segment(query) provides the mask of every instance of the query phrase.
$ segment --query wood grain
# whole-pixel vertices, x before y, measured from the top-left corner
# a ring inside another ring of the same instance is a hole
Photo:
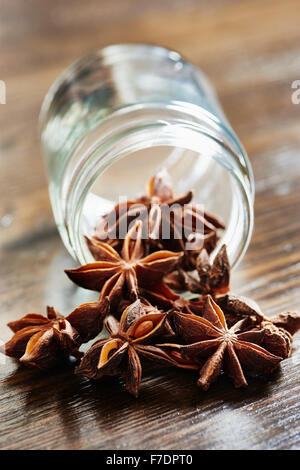
[[[0,78],[7,84],[7,105],[0,105],[0,240],[1,244],[0,263],[1,342],[10,337],[6,322],[30,311],[44,312],[46,304],[54,304],[65,314],[86,298],[87,293],[74,288],[64,277],[63,268],[72,264],[57,234],[51,213],[44,169],[37,136],[37,118],[42,99],[50,84],[63,69],[81,55],[111,43],[124,42],[151,42],[177,49],[190,60],[202,67],[215,85],[226,114],[247,149],[254,169],[256,184],[255,231],[251,245],[243,261],[234,274],[233,290],[258,300],[266,315],[299,307],[300,269],[300,137],[299,128],[300,106],[291,103],[291,82],[300,78],[300,37],[299,20],[300,6],[298,0],[245,0],[241,2],[230,0],[164,0],[132,0],[44,1],[0,0],[0,35],[1,53]],[[224,377],[207,393],[199,391],[195,385],[195,377],[192,373],[170,371],[157,379],[146,374],[140,398],[136,401],[120,389],[119,378],[95,384],[72,375],[72,366],[44,374],[17,368],[13,361],[0,362],[0,448],[8,449],[300,449],[300,419],[299,391],[300,339],[297,335],[294,355],[283,363],[280,372],[268,380],[252,380],[247,390],[234,390]]]

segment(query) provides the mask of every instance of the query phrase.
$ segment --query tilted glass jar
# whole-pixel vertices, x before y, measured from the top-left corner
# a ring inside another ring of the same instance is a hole
[[[82,264],[91,261],[92,257],[86,246],[83,235],[92,232],[100,216],[108,212],[117,201],[119,196],[126,196],[130,199],[143,192],[147,179],[162,168],[166,168],[172,177],[176,194],[182,194],[192,188],[195,195],[195,201],[203,204],[206,209],[222,217],[227,225],[219,243],[227,243],[230,262],[234,267],[242,257],[249,243],[253,226],[253,211],[254,187],[251,167],[244,149],[227,121],[210,85],[200,70],[183,59],[178,53],[162,47],[134,44],[109,46],[80,60],[64,71],[51,87],[45,98],[40,115],[40,134],[49,177],[49,189],[54,215],[62,240],[72,256]]]

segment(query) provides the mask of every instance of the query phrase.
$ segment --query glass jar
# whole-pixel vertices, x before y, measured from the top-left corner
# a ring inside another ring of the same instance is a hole
[[[66,69],[50,88],[43,103],[40,118],[40,129],[42,145],[48,171],[50,196],[56,223],[62,239],[70,254],[82,264],[92,261],[92,257],[86,246],[83,235],[92,233],[100,217],[112,208],[120,196],[131,198],[143,192],[147,179],[162,168],[166,168],[173,180],[175,192],[181,194],[193,188],[195,201],[204,205],[206,209],[222,217],[227,225],[219,243],[226,243],[232,267],[236,266],[247,248],[253,228],[253,211],[254,187],[251,167],[244,149],[229,124],[207,80],[199,69],[186,61],[176,52],[156,46],[134,44],[109,46],[80,60]]]

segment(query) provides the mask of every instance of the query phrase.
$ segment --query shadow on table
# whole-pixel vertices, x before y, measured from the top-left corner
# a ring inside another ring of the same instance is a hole
[[[146,424],[156,420],[158,426],[163,417],[170,420],[179,415],[183,417],[193,415],[196,420],[211,410],[221,410],[225,407],[235,409],[250,404],[254,404],[267,396],[269,387],[274,385],[280,381],[280,370],[268,379],[255,378],[249,379],[249,388],[236,390],[225,376],[221,376],[208,392],[201,391],[196,385],[197,373],[193,372],[173,369],[161,370],[159,376],[153,377],[146,372],[141,387],[140,397],[136,400],[125,391],[123,381],[117,377],[108,377],[96,382],[78,376],[73,373],[74,365],[69,363],[51,372],[38,372],[20,367],[2,381],[2,386],[13,395],[19,394],[18,411],[20,415],[19,426],[34,424],[36,419],[45,419],[45,433],[48,427],[57,429],[57,434],[53,439],[53,448],[99,448],[99,440],[104,448],[112,448],[115,439],[124,433],[129,422],[141,431]]]

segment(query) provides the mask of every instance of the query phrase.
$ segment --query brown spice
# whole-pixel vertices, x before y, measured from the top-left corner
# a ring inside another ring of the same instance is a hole
[[[204,295],[207,294],[214,296],[227,293],[230,287],[230,266],[227,253],[226,245],[223,245],[211,265],[207,251],[203,249],[198,256],[196,262],[196,268],[198,276],[198,279],[191,274],[180,268],[176,273],[172,273],[165,277],[165,281],[169,286],[179,290],[186,290]]]
[[[66,272],[70,279],[82,287],[100,291],[99,302],[89,302],[81,305],[65,318],[52,307],[47,308],[47,318],[38,314],[29,314],[14,322],[8,324],[15,336],[1,349],[4,353],[19,360],[23,364],[45,369],[51,367],[65,357],[72,355],[79,359],[82,355],[78,347],[97,336],[105,324],[110,336],[95,342],[82,359],[76,372],[97,380],[105,375],[120,375],[124,378],[127,390],[134,396],[138,395],[142,374],[141,361],[150,361],[152,371],[156,371],[158,366],[175,366],[179,368],[200,370],[198,385],[206,391],[223,369],[230,377],[237,388],[247,386],[245,374],[268,374],[278,367],[279,363],[291,354],[292,335],[300,329],[300,314],[296,312],[283,313],[269,320],[253,300],[229,294],[230,268],[226,248],[224,244],[211,264],[209,254],[216,246],[218,239],[217,230],[225,227],[221,220],[192,203],[193,194],[191,190],[182,196],[175,197],[168,173],[162,172],[148,181],[148,194],[134,201],[116,206],[117,219],[114,228],[117,234],[125,218],[132,225],[124,240],[111,238],[109,224],[112,213],[105,216],[97,228],[97,236],[87,239],[88,246],[96,261]],[[170,223],[170,236],[168,240],[163,237],[162,228],[165,223]],[[173,289],[200,294],[193,298],[178,293]],[[186,250],[186,242],[195,242],[192,250]],[[197,278],[188,271],[195,268],[197,272]],[[169,208],[176,206],[171,218]],[[197,232],[199,225],[204,230]],[[140,212],[136,221],[137,208]]]
[[[229,329],[228,329],[224,315],[222,311],[209,295],[206,300],[203,317],[199,317],[194,315],[174,314],[174,321],[179,335],[187,342],[192,344],[183,345],[181,348],[182,357],[190,359],[198,359],[205,358],[206,360],[200,371],[200,375],[198,380],[198,384],[203,390],[207,390],[220,374],[222,369],[225,369],[227,374],[233,381],[236,388],[247,386],[247,382],[243,370],[257,374],[268,374],[277,368],[282,358],[271,353],[259,346],[265,334],[264,329],[258,330],[254,330],[238,333],[240,329],[242,320]]]
[[[184,313],[192,313],[202,315],[203,311],[204,301],[202,296],[192,300],[187,299],[181,295],[173,291],[167,284],[161,283],[151,289],[142,289],[142,295],[147,299],[154,305],[161,309],[166,310],[174,309]]]
[[[265,348],[270,352],[285,359],[289,357],[291,353],[292,343],[293,339],[291,334],[283,328],[279,328],[274,324],[270,321],[263,321],[260,326],[255,329],[260,328],[264,330],[264,336],[260,345]]]
[[[287,331],[292,335],[294,335],[300,328],[300,316],[299,312],[294,311],[296,312],[289,312],[281,313],[278,315],[269,319],[271,322],[278,327],[282,328]]]
[[[253,300],[243,297],[230,294],[215,298],[217,303],[223,310],[228,325],[232,327],[238,320],[244,319],[243,328],[252,329],[264,329],[265,334],[261,345],[271,352],[284,358],[290,357],[291,349],[291,344],[293,340],[291,332],[296,332],[300,326],[300,315],[296,312],[290,313],[290,312],[279,314],[281,315],[270,319],[264,315],[257,304]],[[285,328],[281,326],[283,324]]]
[[[78,332],[74,329],[69,321],[58,313],[53,307],[47,307],[47,318],[42,315],[33,313],[23,317],[19,320],[7,324],[15,334],[11,340],[4,345],[3,352],[7,355],[18,359],[22,364],[36,367],[40,369],[47,369],[52,367],[65,356],[70,355],[77,357],[81,356],[78,350],[81,342]]]
[[[176,267],[182,255],[181,253],[175,253],[163,250],[143,257],[144,253],[142,242],[142,226],[139,220],[131,229],[128,233],[124,242],[121,255],[106,243],[93,241],[88,241],[90,249],[95,256],[96,262],[85,265],[78,268],[65,271],[69,278],[79,286],[90,289],[100,291],[99,301],[107,296],[112,307],[116,306],[122,296],[126,296],[133,300],[138,299],[138,286],[148,285],[151,286],[160,283],[164,275]]]
[[[193,192],[189,191],[181,196],[176,196],[173,190],[170,177],[166,170],[163,170],[148,181],[147,194],[136,200],[118,204],[111,213],[104,216],[96,227],[96,239],[107,242],[120,252],[122,245],[120,238],[122,237],[121,228],[127,227],[135,220],[141,220],[145,253],[164,249],[184,252],[183,265],[186,269],[194,269],[196,257],[204,246],[209,253],[216,247],[218,239],[217,230],[226,228],[223,221],[216,216],[203,210],[200,205],[192,204]],[[186,250],[186,242],[192,243],[196,247],[192,250]],[[164,230],[168,233],[167,238]]]
[[[80,335],[81,342],[84,343],[96,337],[102,330],[105,317],[109,314],[110,308],[108,297],[106,297],[101,300],[97,302],[91,302],[85,303],[81,305],[74,310],[68,315],[67,319]]]
[[[131,305],[125,309],[119,323],[114,317],[110,316],[105,320],[105,325],[111,336],[95,343],[87,352],[84,356],[77,370],[77,373],[92,379],[99,379],[105,375],[115,375],[119,374],[124,378],[127,390],[136,397],[138,395],[142,374],[141,358],[150,360],[161,365],[177,365],[176,360],[172,358],[161,349],[150,344],[155,338],[170,334],[170,327],[167,316],[163,313],[158,313],[155,308],[153,313],[148,313],[141,301],[137,300]]]
[[[262,312],[258,304],[251,299],[241,296],[237,296],[230,293],[223,296],[219,296],[215,298],[216,303],[220,306],[223,311],[225,315],[228,326],[230,327],[235,324],[239,320],[247,318],[248,320],[247,326],[253,328],[261,325],[262,321],[267,320],[267,318]]]

